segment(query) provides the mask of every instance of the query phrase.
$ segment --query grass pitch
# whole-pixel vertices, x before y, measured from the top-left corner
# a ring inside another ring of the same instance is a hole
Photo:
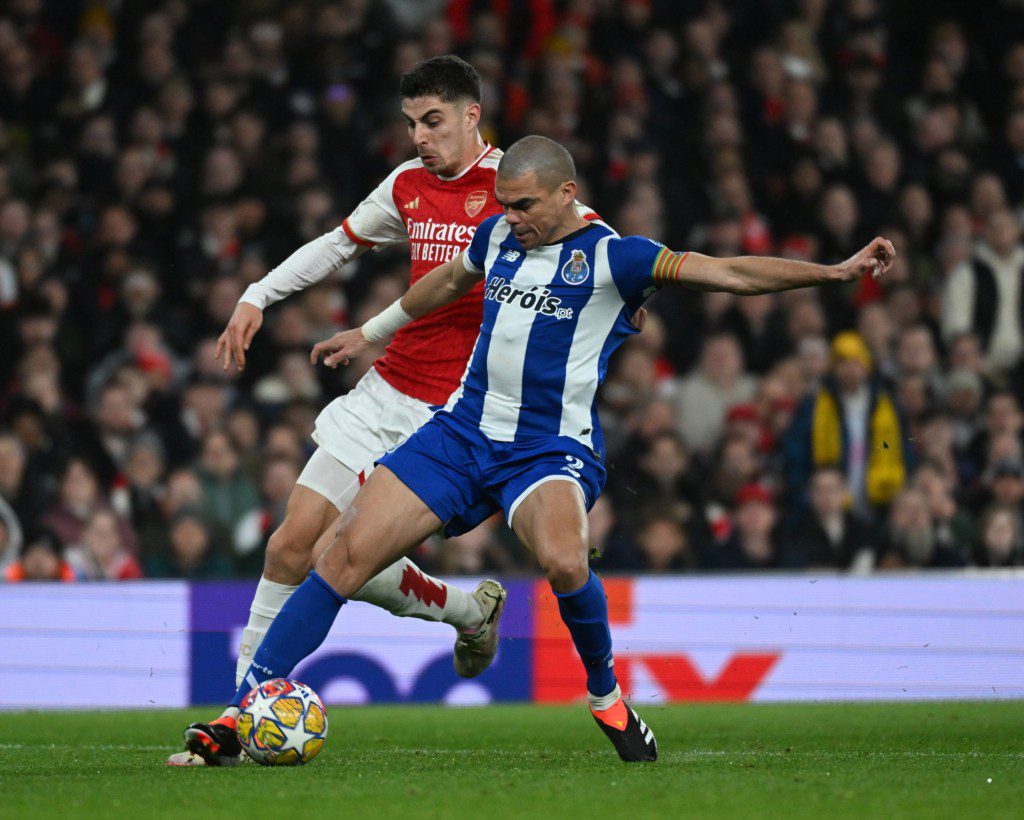
[[[140,816],[445,818],[558,817],[715,817],[928,817],[987,818],[1024,816],[1024,702],[839,705],[718,705],[643,707],[637,709],[658,735],[661,759],[651,765],[622,765],[583,707],[510,706],[450,709],[426,707],[332,708],[326,749],[308,767],[271,769],[250,765],[229,769],[168,769],[163,764],[188,720],[209,716],[210,710],[115,713],[0,713],[0,817]]]

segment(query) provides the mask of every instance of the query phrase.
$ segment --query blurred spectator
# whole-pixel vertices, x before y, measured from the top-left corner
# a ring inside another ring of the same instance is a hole
[[[687,532],[676,518],[663,512],[654,512],[642,518],[642,522],[635,533],[639,560],[634,568],[646,572],[657,573],[669,571],[691,570],[696,568],[697,559],[691,548]]]
[[[83,532],[88,522],[96,512],[108,509],[108,503],[101,492],[97,475],[85,460],[73,456],[66,464],[60,479],[56,502],[44,516],[43,524],[52,530],[65,547],[83,543]],[[129,523],[115,514],[114,520],[118,530],[118,545],[132,553],[136,552],[135,535]]]
[[[947,339],[967,331],[975,333],[981,342],[986,366],[991,372],[1010,371],[1018,367],[1024,352],[1024,251],[1020,241],[1020,228],[1017,216],[1008,208],[999,208],[988,217],[983,241],[979,243],[970,260],[956,268],[949,276],[945,289],[943,308],[943,332]]]
[[[205,513],[209,520],[231,530],[259,503],[258,491],[254,483],[240,472],[237,452],[227,434],[220,432],[212,432],[205,437],[200,458],[200,479],[202,486],[202,502]]]
[[[65,582],[77,580],[74,570],[62,557],[60,544],[54,535],[44,530],[27,539],[21,550],[21,556],[4,568],[3,579],[9,582],[38,581],[61,581]]]
[[[588,514],[591,559],[602,569],[619,570],[635,568],[637,559],[637,546],[625,533],[625,528],[620,526],[609,495],[605,494],[599,497]]]
[[[745,373],[741,348],[734,336],[727,334],[715,334],[706,339],[697,372],[677,381],[673,394],[678,427],[685,443],[699,454],[710,454],[723,429],[728,407],[748,401],[754,396],[756,381]]]
[[[21,526],[13,510],[1,496],[0,499],[0,576],[13,564],[17,562],[22,544],[22,533]]]
[[[295,462],[279,458],[265,464],[261,485],[262,503],[244,516],[234,530],[234,547],[236,567],[247,576],[261,573],[263,563],[263,553],[270,535],[277,529],[283,520],[288,499],[300,472]]]
[[[975,541],[974,522],[971,515],[965,510],[958,507],[955,495],[957,484],[957,476],[955,472],[944,468],[942,464],[937,462],[924,462],[914,473],[912,485],[924,495],[933,521],[937,540],[941,544],[946,545],[965,562],[969,560],[969,547]]]
[[[1001,567],[1024,566],[1024,523],[1020,508],[997,505],[992,506],[983,514],[979,527],[979,538],[976,547],[975,559],[977,564],[984,567]]]
[[[66,559],[79,580],[130,580],[142,577],[142,571],[135,559],[128,553],[121,539],[121,523],[111,510],[99,508],[91,513],[82,531],[81,542],[67,547]]]
[[[153,434],[143,434],[133,442],[128,453],[124,467],[127,495],[126,504],[132,525],[138,537],[140,548],[140,556],[143,560],[161,544],[164,536],[165,523],[160,504],[164,491],[162,479],[165,471],[165,460],[164,449],[159,439]]]
[[[507,547],[503,542],[500,530],[501,516],[496,514],[468,533],[444,541],[437,561],[440,573],[449,574],[461,574],[478,575],[483,573],[508,571],[515,563]]]
[[[725,543],[707,550],[703,563],[703,568],[717,570],[747,570],[771,568],[777,566],[779,557],[776,541],[777,510],[771,493],[762,485],[754,483],[745,486],[737,493],[734,517],[735,525],[731,535]]]
[[[843,332],[836,337],[832,346],[832,373],[818,393],[804,400],[783,443],[786,462],[787,487],[798,503],[805,503],[807,483],[814,468],[837,465],[843,469],[852,498],[853,509],[863,515],[874,514],[883,510],[905,484],[909,456],[907,437],[895,399],[872,372],[872,357],[862,338],[854,332]]]
[[[906,488],[895,498],[889,512],[879,568],[887,569],[946,567],[964,566],[964,560],[959,554],[956,546],[943,538],[943,533],[938,532],[925,493],[913,488]]]
[[[1024,456],[1024,413],[1016,396],[1008,391],[998,391],[989,396],[984,413],[984,424],[969,447],[969,454],[979,473],[987,470],[1003,459],[1007,459],[1020,461]]]
[[[186,508],[175,515],[169,525],[167,550],[162,554],[152,555],[145,566],[150,577],[169,578],[209,579],[229,577],[233,571],[230,561],[219,552],[212,543],[210,530],[202,513],[195,509]]]
[[[36,481],[32,481],[28,471],[28,454],[27,449],[19,437],[12,434],[0,434],[0,499],[9,504],[17,518],[22,521],[37,521],[44,507],[44,488]]]
[[[815,471],[811,478],[809,490],[809,510],[783,539],[779,566],[790,569],[810,569],[831,568],[861,572],[869,571],[874,566],[876,542],[870,525],[851,510],[851,500],[844,473],[836,467],[823,467]]]
[[[1018,458],[1009,457],[1003,459],[996,463],[990,472],[988,487],[993,502],[1010,508],[1024,509],[1024,463]]]

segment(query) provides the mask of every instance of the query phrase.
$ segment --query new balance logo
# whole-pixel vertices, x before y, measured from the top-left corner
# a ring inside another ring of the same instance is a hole
[[[515,262],[519,257],[521,255],[520,252],[512,249],[508,249],[502,254],[501,258],[505,261],[511,262]]]
[[[414,210],[419,208],[419,196],[418,196],[412,200],[404,205],[403,208],[410,210]]]

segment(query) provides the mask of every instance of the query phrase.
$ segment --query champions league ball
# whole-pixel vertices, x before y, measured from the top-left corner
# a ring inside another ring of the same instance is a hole
[[[328,727],[326,713],[321,699],[311,688],[297,681],[276,678],[265,682],[251,691],[242,701],[236,729],[238,738],[247,755],[260,765],[289,766],[305,764],[318,754],[324,745]]]

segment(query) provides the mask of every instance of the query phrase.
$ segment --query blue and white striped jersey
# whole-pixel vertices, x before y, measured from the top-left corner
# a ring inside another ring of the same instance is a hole
[[[567,436],[603,456],[603,441],[596,408],[596,391],[606,374],[610,355],[628,335],[636,332],[629,320],[656,285],[653,269],[664,247],[643,237],[620,238],[603,223],[592,223],[557,242],[525,252],[501,214],[481,222],[463,260],[468,271],[485,274],[484,310],[481,330],[459,389],[451,397],[445,409],[495,441],[519,442],[539,437]]]

